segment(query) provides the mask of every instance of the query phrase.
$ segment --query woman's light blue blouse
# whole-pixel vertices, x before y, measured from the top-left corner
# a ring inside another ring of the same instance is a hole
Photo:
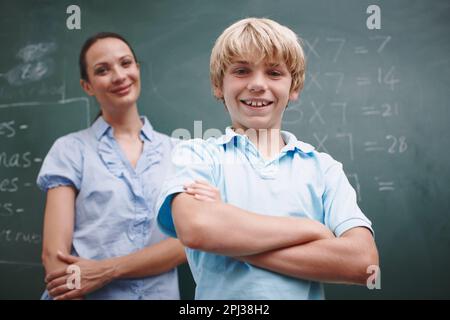
[[[75,221],[72,254],[89,259],[103,259],[126,255],[168,238],[160,232],[156,220],[156,214],[153,209],[170,163],[170,156],[174,141],[169,137],[154,131],[147,118],[142,117],[143,126],[141,130],[140,137],[144,144],[142,153],[134,169],[114,138],[114,129],[100,116],[90,128],[61,137],[54,144],[45,159],[37,179],[38,186],[44,191],[59,186],[74,186],[78,192],[75,205]],[[123,279],[115,281],[85,297],[93,299],[179,299],[177,272],[174,269],[161,275],[136,279]]]

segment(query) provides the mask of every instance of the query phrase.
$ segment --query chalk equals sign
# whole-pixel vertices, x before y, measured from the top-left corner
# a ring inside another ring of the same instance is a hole
[[[42,162],[42,158],[35,158],[32,160],[36,163],[38,163]]]
[[[22,125],[21,126],[20,124],[19,129],[24,130],[28,129],[28,125],[24,124]]]
[[[370,85],[371,83],[371,81],[369,77],[357,77],[356,80],[357,85],[359,86]]]
[[[18,213],[23,213],[24,211],[24,209],[23,208],[19,208],[15,210],[17,214]]]
[[[378,144],[378,142],[368,141],[363,143],[365,144],[364,145],[365,151],[369,152],[374,151],[382,151],[385,149],[382,147],[377,146]]]
[[[381,191],[391,191],[395,190],[394,183],[393,181],[385,182],[378,181],[378,190]]]
[[[376,107],[372,106],[365,106],[361,108],[363,111],[363,115],[369,116],[374,115],[379,115],[381,114],[381,110],[377,110]]]
[[[356,46],[354,52],[356,54],[367,54],[368,52],[367,48],[363,46]]]

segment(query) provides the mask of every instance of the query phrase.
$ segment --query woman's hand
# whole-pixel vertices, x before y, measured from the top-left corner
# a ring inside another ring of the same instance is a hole
[[[83,296],[104,286],[108,283],[113,280],[114,268],[108,264],[107,260],[90,260],[70,255],[63,254],[59,252],[57,257],[62,261],[68,263],[69,267],[65,269],[59,269],[47,275],[46,280],[48,293],[56,300],[77,299],[83,298]]]
[[[188,194],[193,195],[195,199],[202,201],[206,201],[210,202],[221,201],[221,198],[219,189],[211,185],[205,181],[197,180],[196,179],[194,183],[184,185],[185,192]]]

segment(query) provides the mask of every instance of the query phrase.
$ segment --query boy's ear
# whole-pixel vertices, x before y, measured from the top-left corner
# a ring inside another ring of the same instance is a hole
[[[91,86],[89,82],[83,79],[80,79],[80,84],[83,89],[89,96],[93,96],[94,94],[94,93]]]
[[[300,90],[295,90],[297,91],[291,91],[290,95],[289,96],[289,100],[291,101],[295,101],[297,100],[299,96]]]
[[[214,85],[213,92],[215,97],[219,99],[223,99],[223,93],[221,89],[219,87],[215,86]]]

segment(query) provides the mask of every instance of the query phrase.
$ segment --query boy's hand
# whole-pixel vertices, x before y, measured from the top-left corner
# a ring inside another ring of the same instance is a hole
[[[184,185],[185,192],[188,194],[193,195],[195,199],[202,201],[208,201],[210,202],[221,201],[220,193],[219,189],[214,187],[205,181],[197,180],[193,183]]]

